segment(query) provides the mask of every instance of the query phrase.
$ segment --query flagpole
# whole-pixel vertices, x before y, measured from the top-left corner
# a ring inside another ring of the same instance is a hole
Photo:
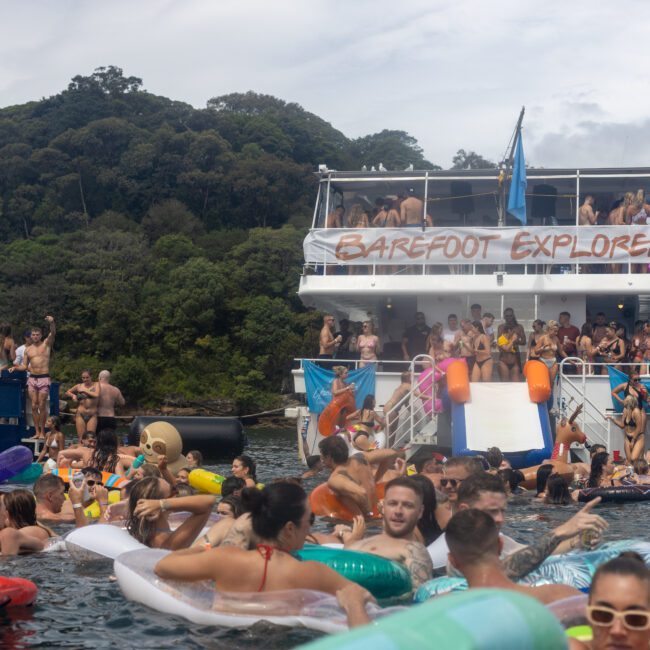
[[[521,135],[521,131],[525,110],[525,105],[521,110],[511,141],[512,145],[507,159],[504,160],[501,165],[501,172],[503,176],[500,186],[498,213],[498,227],[505,227],[506,219],[506,185],[508,181],[508,177],[512,175],[512,168],[518,139]]]

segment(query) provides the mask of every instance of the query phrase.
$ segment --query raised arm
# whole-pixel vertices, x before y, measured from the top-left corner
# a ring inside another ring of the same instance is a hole
[[[625,389],[626,383],[622,383],[618,385],[611,391],[611,393],[612,397],[620,403],[623,404],[624,400],[623,398],[619,396],[619,393]]]
[[[44,318],[49,322],[50,328],[49,333],[45,341],[48,346],[52,349],[54,344],[54,341],[56,333],[56,327],[54,319],[51,315],[48,315]]]

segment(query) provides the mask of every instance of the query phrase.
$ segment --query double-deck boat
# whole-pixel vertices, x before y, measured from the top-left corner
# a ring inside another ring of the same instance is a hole
[[[525,223],[506,213],[505,196],[509,179],[500,169],[457,171],[344,172],[321,169],[312,227],[304,242],[305,261],[298,294],[305,304],[353,323],[371,319],[379,336],[381,350],[376,368],[376,401],[380,410],[399,383],[399,373],[409,368],[417,375],[417,365],[402,359],[402,333],[413,324],[416,312],[424,312],[428,326],[435,322],[446,324],[449,313],[468,318],[473,303],[496,316],[496,329],[506,308],[511,308],[528,335],[534,319],[557,320],[560,312],[570,312],[572,324],[578,327],[602,313],[625,326],[629,339],[636,321],[650,319],[650,227],[642,224],[607,225],[610,213],[621,205],[626,193],[635,193],[650,186],[650,169],[527,169]],[[610,450],[623,449],[622,434],[604,416],[613,408],[608,371],[576,359],[561,362],[550,414],[564,414],[576,404],[583,404],[580,423],[590,443],[604,443]],[[423,415],[420,401],[411,393],[396,408],[401,411],[399,430],[391,431],[388,443],[414,452],[424,444],[453,449],[453,427],[448,413]],[[416,198],[422,208],[416,222],[395,227],[354,227],[343,218],[342,227],[332,227],[331,214],[342,205],[347,215],[362,208],[371,221],[382,204],[398,203],[406,197]],[[304,456],[317,453],[317,417],[305,405],[296,411],[299,443]],[[505,384],[495,396],[497,411],[485,414],[484,422],[514,409],[516,400]],[[597,225],[580,225],[579,208],[589,196],[593,197],[593,211],[598,213]],[[293,374],[296,393],[305,393],[304,360],[298,358]],[[484,448],[494,443],[485,438]],[[359,361],[340,359],[352,365]]]

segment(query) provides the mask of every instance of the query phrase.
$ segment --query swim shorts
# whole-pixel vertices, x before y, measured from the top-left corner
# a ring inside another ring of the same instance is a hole
[[[27,385],[28,389],[33,391],[37,393],[48,393],[51,382],[49,375],[31,375],[27,380]]]

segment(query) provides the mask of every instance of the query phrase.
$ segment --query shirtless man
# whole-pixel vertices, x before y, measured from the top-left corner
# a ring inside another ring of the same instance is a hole
[[[31,336],[32,344],[25,351],[22,365],[15,365],[8,369],[10,373],[16,370],[27,370],[30,374],[27,380],[28,395],[30,399],[35,429],[35,438],[45,439],[45,423],[47,416],[47,400],[51,382],[49,374],[49,362],[56,332],[55,322],[52,316],[48,315],[44,319],[50,323],[49,335],[43,340],[43,331],[39,328],[32,328]]]
[[[323,326],[320,332],[319,343],[319,359],[333,359],[335,351],[336,351],[342,340],[342,335],[335,337],[333,336],[335,320],[331,314],[325,314],[323,318]],[[329,367],[331,364],[318,364],[324,367]]]
[[[497,525],[489,514],[475,509],[461,510],[452,517],[446,529],[446,537],[449,548],[449,560],[452,566],[464,575],[470,588],[499,588],[518,592],[535,598],[545,605],[561,599],[582,594],[578,590],[566,585],[556,584],[531,587],[518,585],[508,578],[501,565],[499,557],[503,543],[499,536]]]
[[[107,428],[112,429],[116,429],[115,406],[124,406],[125,401],[120,389],[110,383],[111,373],[107,370],[101,370],[98,377],[100,386],[100,391],[97,412],[97,431]]]
[[[418,199],[415,195],[415,190],[411,187],[408,192],[409,196],[402,201],[400,207],[400,215],[402,226],[413,227],[422,226],[424,209],[424,204],[422,200]],[[431,218],[427,213],[426,218],[426,225],[430,227],[432,226],[432,222]]]
[[[361,454],[349,457],[348,446],[343,438],[336,436],[330,436],[320,441],[319,449],[323,466],[332,471],[328,481],[328,485],[342,503],[355,514],[366,516],[376,508],[377,502],[375,488],[375,483],[371,467]]]
[[[580,206],[579,213],[579,225],[596,225],[599,212],[593,210],[594,198],[592,195],[587,195],[582,206]]]
[[[342,222],[345,211],[343,206],[337,206],[334,211],[330,213],[327,217],[326,222],[326,228],[342,228],[343,226]]]
[[[36,499],[36,515],[38,520],[43,520],[53,522],[63,522],[70,523],[75,521],[75,517],[71,502],[65,499],[65,483],[60,477],[50,473],[41,475],[34,484],[33,489],[34,495]]]
[[[424,545],[417,540],[416,533],[417,523],[423,512],[423,498],[422,491],[418,483],[407,477],[400,477],[392,480],[386,484],[383,506],[383,533],[360,540],[346,539],[345,548],[376,554],[404,565],[410,573],[414,592],[422,584],[432,578],[432,564]]]

